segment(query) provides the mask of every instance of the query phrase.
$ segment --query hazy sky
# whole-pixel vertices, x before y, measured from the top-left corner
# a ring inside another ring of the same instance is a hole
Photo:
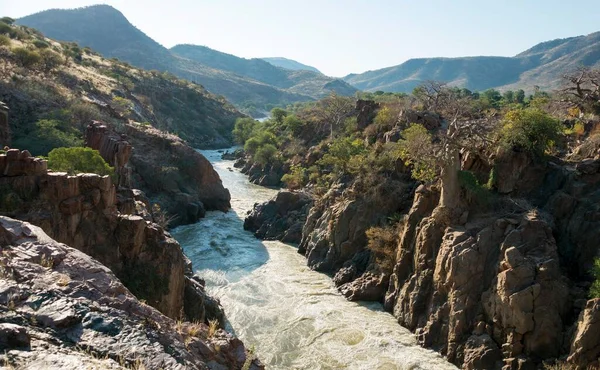
[[[152,38],[167,47],[180,43],[198,44],[243,57],[283,56],[314,66],[329,75],[338,76],[396,65],[414,57],[494,55],[512,56],[542,41],[585,34],[600,31],[600,0],[497,0],[492,2],[484,0],[299,0],[151,0],[142,1],[120,0],[0,0],[0,16],[19,17],[50,8],[71,8],[95,4],[101,1],[117,8],[136,26]]]

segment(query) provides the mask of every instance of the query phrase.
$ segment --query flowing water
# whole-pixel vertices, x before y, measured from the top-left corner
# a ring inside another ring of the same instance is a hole
[[[208,212],[206,218],[196,224],[178,227],[172,232],[192,262],[197,273],[206,280],[208,291],[220,299],[229,321],[228,328],[244,341],[270,369],[457,369],[435,352],[421,348],[408,330],[401,327],[391,315],[383,311],[380,303],[350,303],[336,291],[330,277],[307,269],[305,258],[298,254],[295,247],[279,242],[259,241],[250,233],[243,230],[243,219],[254,203],[266,201],[275,195],[277,191],[249,183],[246,177],[233,167],[233,161],[221,160],[219,151],[201,151],[213,164],[232,196],[232,210],[228,213]]]

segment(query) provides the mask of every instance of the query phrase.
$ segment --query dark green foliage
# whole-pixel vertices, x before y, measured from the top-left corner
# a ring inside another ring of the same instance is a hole
[[[37,39],[33,41],[33,45],[40,49],[44,49],[49,47],[50,45],[50,44],[43,40]]]
[[[108,165],[97,150],[85,147],[72,147],[70,148],[56,148],[49,152],[48,157],[48,167],[55,171],[66,172],[72,175],[79,173],[95,173],[103,176],[107,175],[114,176],[114,168]]]
[[[67,123],[53,119],[43,119],[36,122],[33,126],[32,130],[14,140],[12,146],[23,150],[27,149],[34,155],[47,155],[52,149],[62,147],[70,147],[81,146],[83,143],[80,132]]]
[[[276,147],[270,143],[266,143],[268,144],[261,145],[256,151],[253,158],[255,162],[264,165],[263,166],[274,162],[276,156],[278,151]]]
[[[30,68],[41,61],[41,57],[39,53],[35,51],[32,51],[22,47],[17,47],[12,50],[16,60],[18,64],[23,67]]]
[[[480,206],[484,206],[488,204],[491,195],[486,187],[480,184],[478,180],[474,174],[470,171],[459,171],[458,175],[459,183],[462,188],[466,193],[466,199],[471,203],[476,204]]]
[[[258,122],[253,119],[248,117],[238,118],[235,122],[234,128],[232,133],[235,141],[239,144],[244,144],[251,136],[254,129]]]
[[[2,17],[1,19],[0,17],[0,22],[3,23],[10,25],[12,25],[15,21],[16,20],[10,17]]]

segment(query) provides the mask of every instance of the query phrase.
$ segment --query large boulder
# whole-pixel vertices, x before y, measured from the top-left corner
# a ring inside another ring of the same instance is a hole
[[[262,204],[256,204],[250,214],[245,218],[244,225],[244,230],[249,230],[254,232],[257,238],[269,240],[278,240],[290,243],[299,243],[302,235],[302,229],[309,211],[312,206],[313,202],[312,198],[307,194],[299,192],[281,191],[276,195],[274,199]]]

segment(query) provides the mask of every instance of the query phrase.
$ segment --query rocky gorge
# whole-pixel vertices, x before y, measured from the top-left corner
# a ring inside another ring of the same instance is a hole
[[[491,163],[484,155],[461,152],[460,170],[479,176],[494,170],[493,196],[484,203],[478,203],[463,185],[460,191],[461,214],[454,215],[441,202],[441,188],[435,185],[419,185],[406,176],[379,185],[381,192],[350,182],[342,182],[318,197],[282,190],[273,201],[255,206],[244,224],[260,238],[292,241],[299,244],[298,252],[306,256],[308,266],[331,275],[340,292],[350,300],[379,301],[397,319],[398,323],[414,332],[420,344],[441,352],[448,360],[465,369],[533,369],[549,366],[558,359],[575,369],[596,368],[600,357],[600,342],[593,330],[600,316],[597,310],[599,299],[588,299],[589,280],[587,276],[597,255],[598,211],[598,186],[600,179],[597,138],[587,139],[567,160],[553,159],[541,162],[523,152],[507,150],[496,153]],[[391,267],[381,265],[375,252],[367,246],[367,230],[382,223],[391,212],[399,214]],[[399,166],[399,173],[409,173]]]

